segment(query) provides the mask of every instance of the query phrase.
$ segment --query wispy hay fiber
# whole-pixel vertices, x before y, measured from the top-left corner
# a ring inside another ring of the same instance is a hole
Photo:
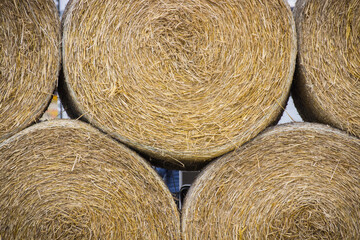
[[[294,101],[301,115],[305,120],[326,123],[346,131],[356,136],[360,137],[360,21],[360,0],[349,0],[345,1],[329,0],[298,0],[295,9],[295,19],[297,24],[299,57],[296,76],[293,91]]]
[[[287,2],[280,0],[234,0],[214,1],[196,0],[192,1],[178,0],[152,1],[148,0],[116,1],[74,0],[67,6],[67,10],[63,17],[63,57],[65,81],[61,83],[60,95],[70,115],[82,118],[121,141],[156,158],[170,162],[181,168],[195,168],[212,158],[220,155],[251,139],[267,126],[276,121],[286,103],[294,69],[296,50],[296,42],[293,18]]]
[[[60,25],[59,16],[55,4],[53,0],[1,0],[0,3],[0,142],[23,129],[39,119],[47,107],[50,101],[57,82],[60,60]]]
[[[182,222],[183,239],[326,239],[358,239],[360,235],[360,140],[336,129],[324,125],[307,123],[280,125],[269,129],[236,151],[220,158],[206,169],[190,189],[183,209]]]
[[[92,127],[79,121],[59,120],[40,123],[26,129],[3,142],[0,147],[0,239],[150,239],[180,239],[180,219],[176,206],[168,189],[154,170],[141,158],[136,154]]]

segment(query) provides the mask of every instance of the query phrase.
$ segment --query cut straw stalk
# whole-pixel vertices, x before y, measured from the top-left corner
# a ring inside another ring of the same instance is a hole
[[[56,86],[60,63],[60,23],[59,18],[54,1],[50,0],[39,0],[35,1],[29,0],[2,0],[0,3],[0,142],[23,129],[39,119],[49,104]]]
[[[344,239],[358,239],[360,235],[360,140],[341,131],[324,125],[307,123],[298,123],[273,127],[266,130],[254,139],[237,150],[222,157],[206,168],[192,186],[187,195],[182,216],[182,228],[183,240],[194,239]]]
[[[3,142],[0,147],[0,239],[150,239],[180,239],[180,220],[177,208],[171,194],[157,173],[141,158],[135,153],[89,125],[79,121],[65,120],[56,120],[37,124],[24,130]]]
[[[65,78],[60,84],[60,95],[70,115],[87,121],[130,146],[162,161],[170,162],[178,168],[193,169],[198,168],[211,159],[231,150],[252,138],[265,128],[276,121],[285,106],[288,96],[295,64],[296,47],[295,28],[291,11],[286,1],[278,0],[252,1],[229,0],[218,2],[200,0],[190,1],[150,1],[146,0],[122,1],[75,0],[70,2],[63,17],[63,58]]]

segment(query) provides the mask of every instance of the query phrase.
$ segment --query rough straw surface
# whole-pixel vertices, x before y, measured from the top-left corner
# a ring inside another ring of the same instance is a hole
[[[59,18],[55,4],[53,0],[1,0],[0,3],[0,142],[23,129],[33,122],[38,120],[46,109],[51,98],[57,82],[60,60],[60,23]]]
[[[345,1],[331,0],[297,0],[295,10],[295,16],[298,34],[298,40],[299,58],[296,77],[294,81],[293,95],[295,104],[304,120],[326,123],[346,131],[356,136],[360,137],[360,21],[360,0],[349,0]]]
[[[21,132],[2,143],[0,149],[0,239],[156,239],[180,239],[180,220],[178,211],[170,193],[158,175],[146,162],[133,152],[86,124],[79,121],[59,120],[37,124]]]
[[[220,1],[198,0],[191,1],[179,0],[152,1],[148,0],[118,1],[74,0],[68,6],[63,18],[63,57],[65,81],[61,83],[61,96],[68,110],[73,117],[79,117],[95,125],[123,142],[160,159],[174,163],[179,167],[192,168],[203,162],[220,155],[251,139],[278,118],[287,100],[295,64],[296,42],[293,18],[287,2],[280,0],[224,0]]]
[[[196,181],[189,192],[183,209],[182,222],[183,239],[326,239],[358,239],[360,235],[360,140],[336,129],[331,128],[324,125],[305,123],[299,123],[273,127],[267,130],[256,138],[236,151],[221,158],[208,167]]]

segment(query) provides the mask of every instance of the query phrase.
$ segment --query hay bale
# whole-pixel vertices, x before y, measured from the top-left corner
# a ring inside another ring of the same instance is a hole
[[[108,133],[117,139],[157,159],[174,164],[178,168],[193,169],[251,139],[266,127],[276,121],[285,105],[287,100],[295,66],[296,42],[293,17],[287,2],[281,0],[251,1],[226,0],[219,2],[199,0],[191,1],[182,0],[148,1],[150,0],[122,1],[73,0],[68,6],[63,18],[63,59],[65,79],[61,83],[60,95],[71,117],[79,117]]]
[[[294,102],[299,112],[304,120],[325,123],[344,130],[356,136],[360,137],[360,28],[360,0],[354,0],[345,1],[329,0],[324,1],[316,0],[297,0],[295,8],[295,17],[298,34],[298,45],[299,55],[294,86],[292,92],[294,98]]]
[[[2,0],[0,3],[0,142],[23,129],[39,119],[46,109],[50,102],[57,83],[57,79],[60,65],[60,25],[59,16],[55,4],[53,0]]]
[[[64,120],[59,120],[40,123],[26,129],[3,142],[0,147],[0,239],[152,239],[180,239],[180,221],[179,214],[171,194],[155,171],[145,161],[132,151],[87,124],[78,121]]]
[[[256,138],[234,152],[222,157],[205,169],[189,191],[186,199],[182,217],[183,240],[192,239],[357,239],[360,235],[360,140],[336,129],[324,125],[307,123],[299,123],[273,127],[267,130]]]

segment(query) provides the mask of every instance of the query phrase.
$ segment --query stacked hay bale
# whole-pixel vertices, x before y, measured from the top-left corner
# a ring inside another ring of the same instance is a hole
[[[79,121],[61,120],[40,123],[28,128],[3,142],[0,147],[0,239],[158,239],[180,239],[180,225],[179,215],[171,194],[154,170],[139,156],[92,127]]]
[[[295,28],[291,11],[286,1],[273,0],[263,1],[250,1],[228,0],[219,2],[199,0],[191,1],[179,0],[152,1],[146,0],[122,1],[73,0],[68,5],[63,18],[63,61],[65,78],[60,83],[59,90],[61,98],[69,114],[75,118],[80,117],[129,146],[158,159],[157,165],[164,162],[172,167],[190,169],[200,168],[211,159],[227,152],[249,140],[278,119],[286,104],[294,70],[296,50]]]
[[[329,0],[324,1],[316,0],[298,0],[295,9],[295,18],[297,26],[298,40],[299,58],[296,77],[294,81],[293,93],[295,105],[304,120],[325,123],[347,131],[360,138],[360,24],[360,0],[354,0],[345,1]]]
[[[0,142],[20,131],[39,119],[45,110],[50,101],[57,82],[60,60],[60,25],[59,16],[53,0],[39,0],[35,1],[29,0],[2,0],[0,3]]]
[[[205,169],[190,190],[183,209],[182,222],[183,239],[337,239],[357,239],[360,235],[360,140],[336,129],[323,125],[307,123],[299,123],[273,127],[267,130],[252,141],[235,151],[220,158]]]

